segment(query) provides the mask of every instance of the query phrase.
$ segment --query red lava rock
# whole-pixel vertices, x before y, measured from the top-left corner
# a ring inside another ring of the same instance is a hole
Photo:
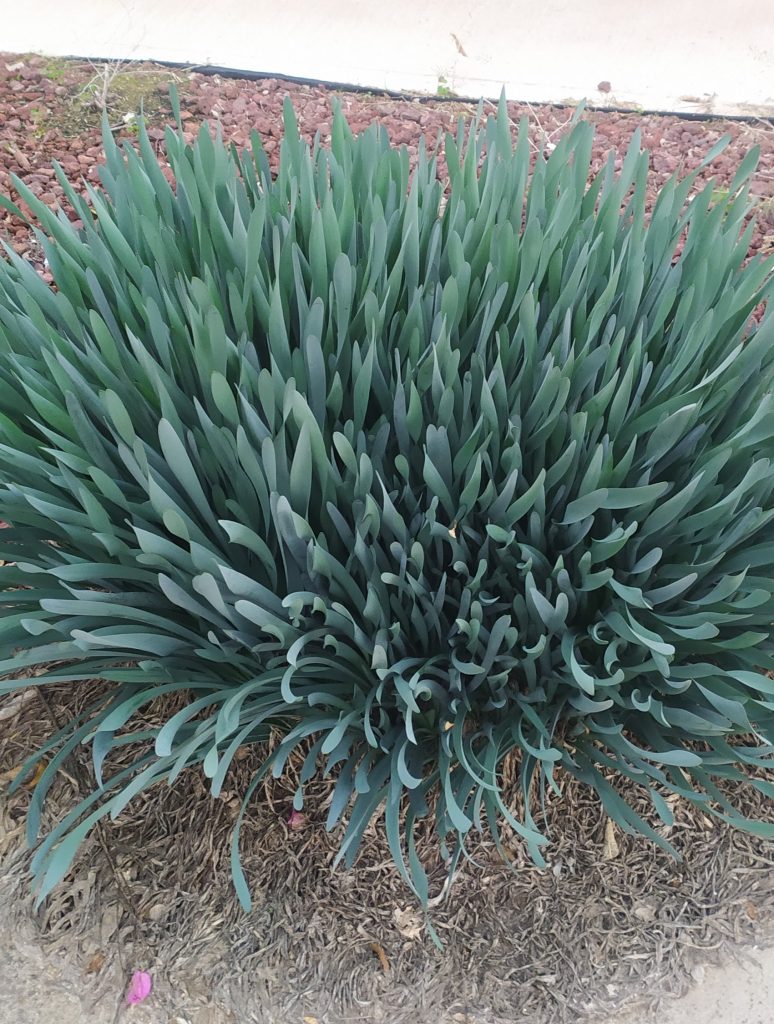
[[[308,142],[318,129],[324,141],[331,136],[332,99],[336,96],[356,133],[378,120],[388,131],[393,142],[407,144],[413,166],[420,134],[424,132],[432,149],[438,132],[454,127],[460,114],[473,116],[475,105],[441,103],[430,97],[420,102],[336,90],[272,78],[257,81],[225,78],[194,72],[178,81],[185,140],[193,141],[203,120],[219,121],[225,141],[244,146],[254,128],[260,133],[272,167],[276,168],[283,129],[282,102],[289,94],[298,112],[300,129]],[[57,84],[30,70],[46,66],[44,60],[0,53],[0,191],[10,192],[10,172],[17,173],[36,192],[55,202],[62,189],[51,173],[51,160],[58,160],[67,176],[82,193],[84,178],[95,182],[102,155],[100,127],[88,128],[71,138],[57,114],[72,113],[69,98],[93,77],[93,69],[74,61],[68,66],[65,79]],[[693,121],[678,117],[588,110],[586,116],[597,129],[593,152],[593,171],[604,163],[610,148],[623,153],[636,127],[641,129],[644,145],[651,151],[649,200],[679,164],[690,170],[722,134],[729,133],[732,141],[726,151],[698,176],[697,190],[715,176],[718,189],[729,183],[740,160],[755,143],[761,145],[760,171],[751,184],[753,194],[767,200],[774,195],[774,131],[759,125],[717,120]],[[540,127],[535,120],[535,109],[514,103],[508,109],[515,124],[526,115],[538,142],[556,143],[566,129],[571,109],[547,104],[539,108]],[[152,120],[148,131],[162,162],[162,173],[171,181],[171,171],[164,163],[163,123],[174,121],[170,113]],[[12,237],[21,245],[29,236],[28,228],[0,209],[0,237]],[[752,246],[764,253],[773,251],[772,217],[760,217]],[[599,82],[599,92],[612,92],[610,81]],[[118,137],[135,142],[132,132],[121,132]],[[29,250],[31,259],[39,259],[36,245]],[[22,65],[12,73],[5,69],[21,61]],[[445,163],[440,153],[439,172],[444,173]]]

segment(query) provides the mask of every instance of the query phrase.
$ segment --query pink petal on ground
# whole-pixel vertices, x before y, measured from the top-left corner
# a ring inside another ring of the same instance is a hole
[[[300,812],[294,809],[291,812],[288,818],[288,824],[291,829],[297,829],[303,826],[305,819],[304,815]]]
[[[150,995],[152,988],[152,977],[146,972],[140,971],[136,971],[133,975],[127,991],[126,1000],[127,1004],[131,1005],[135,1005],[142,1002]]]

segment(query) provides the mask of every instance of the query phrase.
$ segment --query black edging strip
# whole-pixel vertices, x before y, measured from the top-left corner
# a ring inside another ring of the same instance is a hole
[[[151,63],[162,67],[233,79],[260,81],[269,79],[285,81],[295,84],[323,87],[327,89],[387,97],[391,99],[422,103],[458,103],[477,104],[481,97],[468,97],[455,94],[424,94],[295,76],[281,73],[229,68],[210,64],[205,65],[153,59],[138,59],[135,63]],[[637,116],[660,116],[692,121],[728,121],[751,124],[762,123],[774,126],[774,116],[708,113],[593,104],[586,102],[585,109],[594,112],[627,114]],[[574,104],[554,101],[526,101],[508,97],[508,102],[566,109]],[[119,63],[116,58],[88,57],[71,55],[61,59],[87,61],[98,63]]]

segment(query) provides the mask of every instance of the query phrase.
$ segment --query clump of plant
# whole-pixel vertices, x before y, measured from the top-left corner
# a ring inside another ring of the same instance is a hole
[[[489,830],[501,848],[503,822],[523,839],[538,864],[545,841],[534,806],[560,769],[595,787],[608,815],[626,831],[668,841],[615,790],[616,775],[640,783],[663,822],[671,821],[669,793],[691,800],[728,821],[771,834],[771,826],[742,819],[717,782],[743,778],[768,793],[774,731],[774,471],[774,315],[751,316],[770,293],[770,264],[747,258],[751,226],[745,226],[753,152],[722,196],[692,175],[671,178],[646,217],[647,157],[636,134],[621,164],[590,173],[593,128],[582,120],[532,168],[526,124],[513,142],[504,101],[496,115],[445,138],[448,190],[424,145],[415,166],[377,125],[356,138],[337,112],[330,147],[302,142],[289,104],[276,178],[257,135],[248,154],[230,150],[204,128],[192,146],[170,128],[165,149],[176,183],[168,183],[141,128],[138,153],[105,135],[106,163],[86,202],[61,180],[84,228],[41,206],[19,181],[15,185],[38,219],[55,291],[9,249],[0,270],[0,485],[2,604],[1,692],[95,680],[94,700],[25,766],[18,785],[42,762],[28,823],[35,839],[44,798],[61,763],[78,744],[90,744],[98,787],[44,838],[33,861],[43,897],[63,875],[83,837],[102,815],[117,816],[136,793],[199,763],[217,795],[241,746],[266,749],[264,763],[245,794],[242,815],[261,778],[302,753],[301,786],[319,771],[333,776],[328,827],[344,821],[339,857],[351,863],[368,823],[379,813],[397,865],[423,901],[429,885],[415,846],[416,822],[429,814],[452,868],[471,830]],[[502,790],[501,762],[518,751],[523,810]],[[171,694],[177,709],[151,733],[133,723]],[[137,742],[132,765],[108,772],[111,751]],[[238,855],[239,817],[234,840],[234,876],[241,900],[250,902]],[[262,748],[272,728],[282,739]]]

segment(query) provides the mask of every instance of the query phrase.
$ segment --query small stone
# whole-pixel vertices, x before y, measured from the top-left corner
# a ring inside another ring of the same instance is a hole
[[[169,908],[162,903],[158,903],[151,906],[148,911],[147,914],[148,919],[155,922],[160,920],[168,914]]]
[[[654,920],[656,915],[655,908],[648,904],[644,903],[634,907],[633,912],[634,916],[646,923],[650,923]]]

